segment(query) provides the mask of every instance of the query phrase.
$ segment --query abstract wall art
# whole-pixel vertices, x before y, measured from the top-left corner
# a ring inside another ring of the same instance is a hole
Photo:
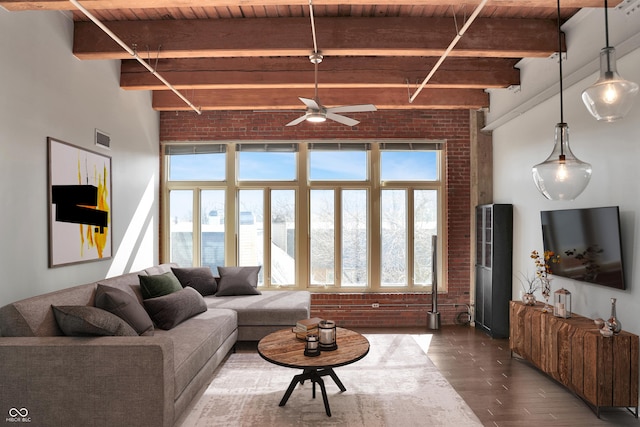
[[[48,144],[49,248],[49,268],[78,263],[108,259],[112,257],[111,209],[111,158],[67,143],[53,138],[47,137]]]

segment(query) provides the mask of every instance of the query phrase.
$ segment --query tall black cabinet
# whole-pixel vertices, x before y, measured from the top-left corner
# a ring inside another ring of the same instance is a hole
[[[476,271],[475,298],[475,326],[495,338],[505,338],[509,336],[509,304],[512,292],[512,271],[513,207],[509,204],[491,204],[476,206],[476,260],[475,267]]]

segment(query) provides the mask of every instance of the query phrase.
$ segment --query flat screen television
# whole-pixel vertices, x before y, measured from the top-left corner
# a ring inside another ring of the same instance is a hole
[[[625,289],[619,214],[619,207],[610,207],[541,211],[541,217],[544,251],[549,250],[560,256],[560,262],[551,266],[552,274],[577,280],[601,285],[619,289]]]

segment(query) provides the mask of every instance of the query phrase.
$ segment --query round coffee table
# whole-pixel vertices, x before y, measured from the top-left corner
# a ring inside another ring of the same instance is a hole
[[[323,398],[326,414],[331,417],[329,404],[324,383],[322,377],[328,375],[330,376],[343,393],[346,389],[332,368],[344,366],[362,359],[369,352],[369,341],[359,333],[343,328],[337,328],[337,336],[336,341],[338,348],[332,351],[322,351],[319,356],[312,357],[304,356],[305,342],[297,338],[294,332],[290,329],[282,330],[269,334],[258,342],[258,352],[262,358],[277,365],[293,368],[302,369],[303,373],[294,376],[279,405],[284,406],[298,383],[303,384],[306,379],[313,382],[312,397],[315,398],[315,384],[319,384]]]

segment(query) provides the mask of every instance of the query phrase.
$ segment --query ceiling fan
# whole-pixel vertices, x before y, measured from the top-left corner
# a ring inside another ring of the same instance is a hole
[[[309,56],[310,62],[314,64],[315,72],[315,94],[313,99],[299,97],[300,101],[307,107],[305,114],[290,122],[285,126],[294,126],[304,121],[315,122],[323,122],[329,119],[348,126],[356,126],[360,121],[336,113],[370,112],[377,111],[377,108],[372,104],[351,105],[332,107],[324,107],[320,102],[318,96],[318,64],[322,62],[323,56],[318,52],[312,1],[309,1],[311,23],[314,48],[313,53]]]

